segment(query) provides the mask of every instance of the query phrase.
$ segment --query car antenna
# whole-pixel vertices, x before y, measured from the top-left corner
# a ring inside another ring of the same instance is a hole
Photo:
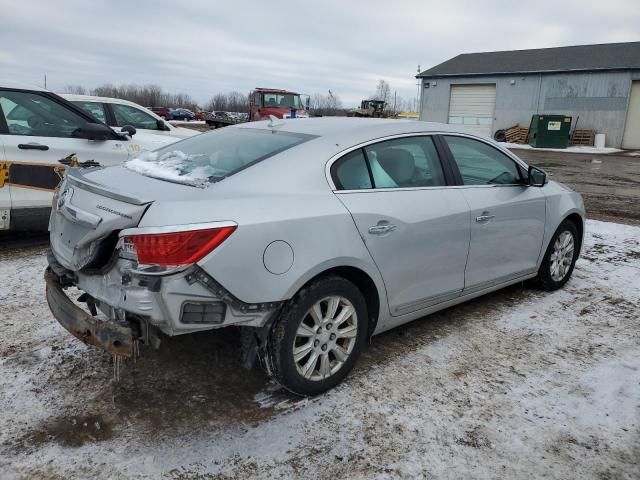
[[[269,115],[270,119],[269,124],[268,122],[268,127],[273,128],[273,127],[277,127],[285,124],[285,122],[281,119],[278,118],[273,115]]]

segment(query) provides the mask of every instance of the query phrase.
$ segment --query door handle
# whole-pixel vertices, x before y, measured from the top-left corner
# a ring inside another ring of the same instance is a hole
[[[373,226],[372,226],[368,228],[368,233],[374,235],[381,235],[395,230],[396,229],[396,225],[386,224],[379,225],[381,224]]]
[[[45,151],[49,150],[49,146],[35,143],[28,143],[26,144],[18,144],[18,148],[24,150],[38,150]]]
[[[491,215],[487,213],[489,212],[483,212],[483,214],[481,215],[476,217],[476,222],[479,223],[487,223],[494,218],[495,218],[495,215]]]

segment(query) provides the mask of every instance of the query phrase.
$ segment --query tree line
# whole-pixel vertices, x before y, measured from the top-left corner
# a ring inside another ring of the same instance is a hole
[[[146,107],[157,107],[184,108],[194,111],[203,109],[209,111],[226,111],[247,113],[249,109],[249,101],[248,94],[237,91],[216,94],[201,108],[191,95],[184,93],[167,93],[158,85],[151,84],[143,85],[131,84],[115,85],[108,83],[92,89],[79,85],[68,85],[64,88],[62,93],[118,98],[130,101]],[[310,95],[310,110],[313,115],[332,116],[343,116],[348,112],[339,96],[329,89],[327,94],[315,93]],[[366,99],[382,100],[386,102],[385,112],[392,115],[406,110],[415,111],[417,101],[413,100],[405,101],[396,94],[391,95],[391,86],[384,80],[380,80],[377,84],[374,94]]]

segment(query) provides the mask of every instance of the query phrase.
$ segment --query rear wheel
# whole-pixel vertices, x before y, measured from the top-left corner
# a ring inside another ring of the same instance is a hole
[[[573,271],[579,252],[579,235],[575,224],[569,220],[565,220],[557,229],[549,244],[538,273],[538,280],[541,286],[547,290],[555,290],[562,287],[569,279]]]
[[[317,395],[337,385],[352,369],[360,354],[366,340],[368,316],[365,300],[357,287],[349,281],[340,277],[326,277],[302,289],[288,304],[273,329],[269,343],[269,360],[273,377],[288,390],[301,395]]]

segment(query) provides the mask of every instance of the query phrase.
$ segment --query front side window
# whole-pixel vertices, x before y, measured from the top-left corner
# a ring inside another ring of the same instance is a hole
[[[87,120],[68,108],[41,94],[27,92],[5,91],[0,91],[0,104],[4,113],[9,135],[15,135],[74,138],[73,134],[78,128],[87,124]]]
[[[314,138],[316,136],[289,132],[229,127],[193,137],[152,152],[146,152],[125,164],[126,168],[151,177],[169,181],[202,187],[221,180],[268,158]]]
[[[111,104],[112,109],[116,120],[116,126],[121,127],[128,125],[132,126],[137,129],[141,129],[158,130],[159,128],[157,119],[150,115],[134,107],[128,105],[116,104]]]
[[[464,185],[483,185],[500,184],[505,185],[522,183],[520,172],[515,162],[503,153],[483,142],[465,137],[453,136],[444,136],[462,177]]]
[[[431,137],[423,136],[410,137],[386,141],[367,146],[365,150],[371,171],[375,188],[400,188],[440,186],[445,185],[444,175],[436,149]]]
[[[84,101],[73,101],[73,103],[79,107],[99,120],[106,123],[107,121],[105,109],[103,103]]]

